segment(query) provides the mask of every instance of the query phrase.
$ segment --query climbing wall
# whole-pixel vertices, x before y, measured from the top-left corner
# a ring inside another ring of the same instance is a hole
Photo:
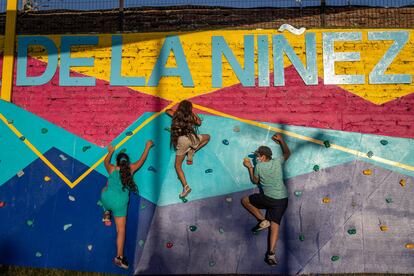
[[[80,58],[95,57],[95,66],[72,67],[71,77],[96,79],[95,86],[61,86],[60,64],[48,83],[34,86],[13,85],[12,103],[0,100],[0,225],[0,263],[4,264],[126,274],[234,274],[399,273],[414,273],[414,202],[414,98],[411,84],[324,85],[321,36],[330,30],[313,30],[317,40],[318,84],[306,85],[294,66],[286,58],[284,66],[285,86],[258,86],[258,79],[253,87],[244,86],[230,65],[223,61],[223,87],[212,87],[212,36],[223,36],[237,59],[244,59],[244,35],[273,35],[273,30],[218,31],[178,34],[195,86],[183,88],[182,77],[164,75],[156,86],[111,85],[110,71],[116,68],[125,79],[143,75],[149,78],[168,33],[134,34],[121,35],[125,42],[120,55],[125,57],[122,70],[109,61],[113,54],[112,35],[93,35],[100,41],[94,47],[77,47],[72,54]],[[279,146],[269,138],[276,132],[283,133],[292,154],[282,170],[289,195],[289,205],[281,224],[277,247],[278,267],[269,267],[264,261],[268,231],[253,234],[250,230],[257,222],[240,204],[241,198],[257,191],[242,164],[244,158],[254,159],[253,153],[261,144],[271,147],[275,155],[282,154]],[[149,139],[155,142],[145,163],[134,176],[140,195],[132,194],[129,203],[125,254],[132,265],[124,271],[111,264],[115,253],[116,225],[103,226],[100,194],[107,181],[107,173],[102,163],[109,143],[117,146],[116,152],[126,152],[134,162],[138,159]],[[174,170],[175,154],[170,145],[170,119],[163,111],[184,99],[190,99],[203,122],[198,131],[212,136],[210,142],[194,156],[194,165],[182,167],[192,191],[185,201],[180,199],[181,185]],[[351,71],[368,74],[391,44],[387,42],[366,42],[367,30],[362,30],[363,42],[337,44],[334,51],[360,51],[362,58],[371,57],[358,63],[347,63]],[[50,58],[41,47],[31,47],[27,59],[28,76],[39,76],[46,70]],[[410,57],[414,44],[411,37],[391,68],[392,73],[412,72],[413,61]],[[285,33],[286,38],[301,58],[305,59],[304,36]],[[61,36],[43,36],[60,48]],[[181,63],[169,55],[168,68],[176,67]],[[338,65],[338,74],[349,69]],[[269,82],[274,83],[274,74],[270,71]]]

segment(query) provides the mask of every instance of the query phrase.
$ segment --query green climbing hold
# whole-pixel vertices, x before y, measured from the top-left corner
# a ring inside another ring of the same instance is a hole
[[[19,137],[20,140],[23,141],[26,139],[24,136]]]
[[[331,257],[331,261],[333,261],[334,262],[339,260],[340,258],[341,257],[335,255]]]
[[[381,140],[380,143],[385,146],[386,145],[388,144],[388,141],[386,140]]]
[[[146,208],[147,207],[143,202],[140,206],[141,211],[142,210]]]
[[[189,201],[184,197],[180,197],[180,199],[181,199],[183,203],[187,203]]]
[[[209,169],[205,170],[205,173],[212,173],[213,171],[213,169]]]
[[[331,146],[329,141],[327,140],[323,142],[325,147],[328,148]]]
[[[132,136],[133,134],[133,132],[131,131],[129,131],[125,133],[127,137],[128,136]]]
[[[195,232],[197,229],[198,228],[194,225],[191,225],[189,228],[191,232]]]
[[[42,253],[38,252],[36,252],[35,256],[38,257],[42,257]]]
[[[34,223],[34,220],[27,220],[26,223],[28,226],[33,227]]]
[[[171,128],[169,127],[165,127],[164,130],[170,132],[171,132]]]
[[[216,262],[212,260],[209,262],[209,266],[211,267],[215,266]]]
[[[65,231],[69,229],[71,226],[72,228],[72,224],[66,224],[63,226],[63,230]]]
[[[124,148],[120,150],[120,153],[124,153],[128,150],[125,148]]]
[[[375,154],[371,151],[369,151],[367,154],[368,158],[370,158]]]
[[[48,129],[46,128],[42,128],[41,131],[42,134],[46,134],[48,131]]]
[[[296,197],[300,197],[302,195],[302,191],[296,190],[294,193],[294,194]]]
[[[222,234],[224,233],[224,229],[220,227],[219,229],[219,233]]]
[[[102,200],[98,200],[97,203],[98,206],[103,206],[102,202],[100,201]]]
[[[347,234],[354,235],[356,234],[356,229],[354,228],[350,228],[350,230],[349,228],[347,232],[349,233]]]
[[[259,235],[260,233],[260,231],[253,231],[253,233],[252,231],[253,235]]]
[[[299,236],[299,240],[302,241],[304,241],[305,238],[303,234],[300,234]]]
[[[91,148],[91,146],[84,146],[82,149],[83,152],[85,152]]]
[[[385,199],[387,203],[392,203],[393,202],[392,198],[389,197]]]
[[[11,119],[9,120],[7,120],[8,125],[9,124],[13,124],[14,121]]]
[[[320,168],[319,165],[314,165],[313,169],[315,172],[319,171]]]
[[[152,166],[149,166],[147,170],[155,173],[158,171]]]
[[[140,247],[144,247],[143,246],[145,242],[143,240],[139,240],[138,244],[139,244]]]
[[[221,142],[225,145],[229,145],[229,141],[226,139],[225,139]]]

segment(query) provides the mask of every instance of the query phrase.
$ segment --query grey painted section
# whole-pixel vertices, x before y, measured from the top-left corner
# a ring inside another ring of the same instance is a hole
[[[160,207],[156,209],[141,258],[135,260],[135,273],[146,274],[171,274],[228,273],[263,274],[286,273],[290,274],[379,272],[414,273],[414,250],[403,247],[408,242],[414,243],[413,231],[414,227],[414,207],[412,199],[414,195],[414,179],[401,174],[380,168],[368,163],[355,161],[290,179],[286,183],[289,190],[289,206],[281,225],[280,237],[277,247],[277,254],[281,263],[276,267],[269,267],[263,261],[266,248],[267,230],[255,236],[249,230],[255,224],[255,220],[240,204],[240,199],[245,195],[251,194],[253,190]],[[379,227],[379,220],[390,228],[387,232],[382,232]],[[363,175],[362,170],[372,169],[372,175]],[[406,186],[402,187],[398,182],[403,178],[407,180]],[[302,194],[299,198],[293,194],[295,190],[302,190]],[[350,235],[347,231],[352,227],[356,229],[356,234]],[[330,197],[331,203],[322,202],[323,197]],[[331,260],[334,254],[341,258],[335,262]],[[193,232],[188,228],[192,225],[197,226],[197,230]],[[173,248],[166,248],[167,242],[173,242]],[[394,202],[388,203],[384,200],[390,196]],[[305,236],[304,242],[299,240],[300,233]],[[230,195],[232,202],[225,201]],[[220,233],[219,228],[224,229],[224,233]]]

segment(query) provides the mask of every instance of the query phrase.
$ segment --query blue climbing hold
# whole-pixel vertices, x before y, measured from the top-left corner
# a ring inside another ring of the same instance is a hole
[[[375,154],[371,151],[369,151],[367,154],[368,158],[370,158]]]
[[[205,173],[212,173],[213,171],[213,169],[209,169],[205,170]]]
[[[132,131],[128,131],[127,133],[126,131],[126,136],[132,136],[133,134],[133,132]]]
[[[225,145],[229,145],[229,141],[226,139],[225,139],[221,142]]]
[[[156,173],[157,172],[157,168],[156,170],[153,166],[149,166],[148,168],[148,172],[149,171]]]

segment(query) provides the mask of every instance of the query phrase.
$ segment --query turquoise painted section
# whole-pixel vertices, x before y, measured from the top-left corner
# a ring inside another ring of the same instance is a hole
[[[280,147],[269,139],[273,132],[230,119],[213,116],[202,115],[203,122],[198,132],[212,135],[210,143],[194,155],[194,163],[191,167],[184,163],[183,167],[187,180],[193,190],[188,199],[193,200],[242,191],[254,188],[248,177],[247,171],[242,164],[242,160],[250,154],[260,145],[268,145],[273,149],[274,155],[281,154]],[[147,140],[152,139],[155,144],[142,168],[134,176],[142,196],[152,202],[162,206],[182,202],[178,197],[181,187],[174,168],[175,154],[169,144],[170,133],[164,129],[170,126],[171,120],[167,115],[163,114],[144,127],[116,151],[125,150],[135,162],[141,155]],[[100,148],[12,104],[0,100],[0,112],[7,118],[13,120],[13,124],[42,154],[53,146],[90,167],[107,152],[106,148]],[[366,153],[372,151],[375,156],[414,166],[414,140],[321,129],[273,124],[269,125],[331,143]],[[357,160],[374,163],[382,167],[414,177],[414,172],[376,162],[371,159],[358,156],[287,136],[285,138],[293,154],[285,165],[285,178],[291,178],[312,172],[315,165],[322,169]],[[0,167],[2,171],[0,178],[0,185],[15,175],[23,168],[37,158],[7,127],[0,123],[0,142],[3,149],[0,153]],[[112,142],[116,144],[154,113],[146,113],[138,119]],[[107,175],[104,165],[100,164],[96,170],[103,175]],[[78,176],[66,175],[72,182]],[[381,145],[380,140],[387,140],[388,145]],[[42,128],[48,128],[46,135],[41,132]],[[228,145],[223,144],[223,140],[228,140]],[[82,150],[86,146],[91,146],[86,151]],[[212,173],[206,173],[207,169],[212,169]],[[238,132],[233,130],[239,128]]]

